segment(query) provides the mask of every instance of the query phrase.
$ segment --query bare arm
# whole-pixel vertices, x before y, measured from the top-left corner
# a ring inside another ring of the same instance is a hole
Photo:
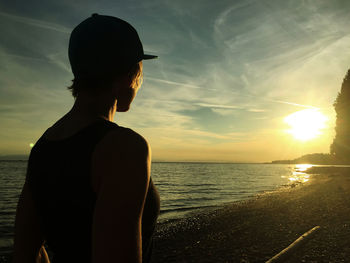
[[[142,262],[141,218],[145,199],[148,188],[150,173],[150,151],[147,143],[139,134],[131,133],[121,137],[120,134],[111,134],[101,142],[95,152],[93,162],[93,172],[98,174],[99,179],[93,225],[92,262]]]
[[[15,224],[14,252],[13,259],[13,263],[38,262],[49,262],[49,260],[45,249],[43,245],[44,240],[40,226],[39,219],[34,204],[31,194],[30,189],[27,183],[25,183],[22,190],[19,200],[17,208]]]

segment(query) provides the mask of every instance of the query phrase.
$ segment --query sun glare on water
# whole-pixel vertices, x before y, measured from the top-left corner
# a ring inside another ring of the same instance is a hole
[[[306,109],[291,114],[284,118],[284,122],[290,126],[290,129],[286,131],[291,134],[295,139],[302,141],[307,141],[315,138],[321,134],[323,129],[326,127],[326,121],[329,119],[324,115],[317,109]]]

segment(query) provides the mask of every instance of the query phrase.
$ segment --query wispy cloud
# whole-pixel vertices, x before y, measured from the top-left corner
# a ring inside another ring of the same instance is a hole
[[[3,52],[5,51],[1,50],[1,46],[0,49],[0,56],[5,57],[12,58],[18,60],[29,60],[33,61],[44,62],[45,60],[45,59],[33,57],[20,55],[15,54],[11,54],[7,52]]]
[[[71,73],[71,69],[69,65],[67,63],[65,53],[64,55],[61,53],[57,53],[55,54],[50,54],[46,55],[46,56],[50,62],[54,64],[60,68],[68,73]]]
[[[284,104],[291,105],[304,108],[316,109],[320,109],[319,108],[312,106],[308,105],[304,105],[291,102],[284,101],[272,100],[271,101],[278,103]]]
[[[71,31],[72,30],[61,25],[56,24],[45,21],[34,19],[22,16],[15,15],[3,12],[0,12],[0,16],[2,16],[8,19],[14,20],[14,21],[18,22],[37,27],[44,29],[51,30],[62,33],[69,34],[70,34]]]
[[[202,107],[214,108],[225,109],[242,109],[241,107],[230,105],[224,105],[212,104],[200,103],[196,103],[194,104]]]
[[[147,77],[144,79],[149,80],[170,85],[181,86],[191,88],[198,89],[202,88],[201,87],[191,84],[178,82],[167,80],[156,78],[151,77]]]

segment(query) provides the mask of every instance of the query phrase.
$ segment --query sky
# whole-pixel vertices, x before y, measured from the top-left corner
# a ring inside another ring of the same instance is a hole
[[[305,154],[327,152],[334,136],[335,113],[332,105],[340,89],[343,78],[350,67],[350,1],[330,0],[259,0],[217,0],[150,0],[52,1],[0,0],[0,155],[29,154],[31,143],[35,143],[45,130],[72,108],[74,100],[67,88],[73,78],[68,59],[67,51],[70,32],[79,23],[94,13],[117,16],[129,22],[137,29],[146,52],[158,55],[158,59],[144,62],[144,83],[128,113],[117,113],[115,120],[119,125],[130,127],[145,137],[151,144],[154,161],[266,162],[283,159],[293,159]],[[326,125],[315,139],[305,141],[297,140],[287,132],[286,116],[305,109],[316,109],[327,117]]]

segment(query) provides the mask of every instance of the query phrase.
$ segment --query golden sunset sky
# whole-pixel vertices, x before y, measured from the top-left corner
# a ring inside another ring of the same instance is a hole
[[[67,49],[70,32],[77,24],[94,13],[117,16],[131,23],[138,30],[146,52],[159,55],[159,59],[144,62],[144,83],[129,112],[117,114],[115,120],[119,125],[130,127],[148,139],[153,151],[153,159],[159,161],[265,162],[278,159],[293,159],[307,153],[328,152],[334,136],[335,113],[332,105],[340,89],[343,78],[350,67],[350,1],[264,0],[259,1],[161,0],[150,1],[146,0],[124,1],[105,0],[99,1],[0,1],[0,155],[29,154],[31,143],[35,143],[44,131],[71,108],[74,101],[67,88],[73,79],[68,60]],[[313,109],[323,114],[327,119],[315,138],[303,141],[294,137],[285,118],[289,115],[305,109]]]

